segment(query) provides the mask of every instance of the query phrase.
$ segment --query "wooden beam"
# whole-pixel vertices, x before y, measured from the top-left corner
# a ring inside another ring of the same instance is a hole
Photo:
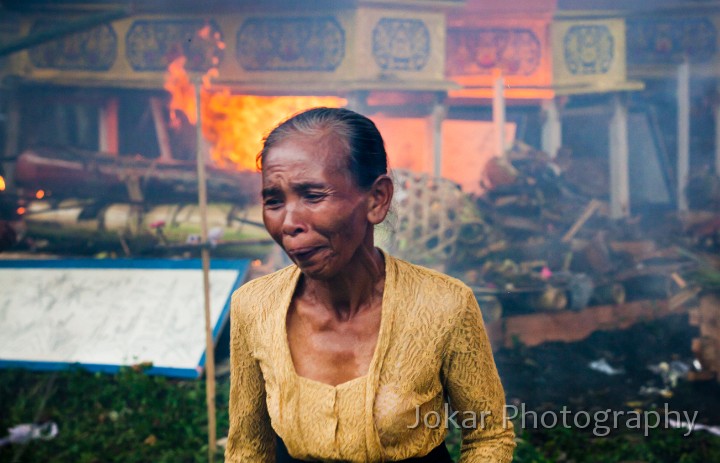
[[[583,340],[597,330],[621,330],[626,329],[637,323],[661,318],[673,314],[686,313],[690,310],[686,307],[671,308],[666,300],[645,300],[614,305],[589,307],[580,311],[571,311],[549,312],[507,317],[487,324],[487,330],[494,348],[511,347],[516,340],[530,347],[539,345],[546,342],[575,342]]]
[[[583,226],[602,205],[600,201],[593,198],[588,204],[581,215],[576,221],[566,234],[562,237],[561,242],[565,243],[569,243]]]

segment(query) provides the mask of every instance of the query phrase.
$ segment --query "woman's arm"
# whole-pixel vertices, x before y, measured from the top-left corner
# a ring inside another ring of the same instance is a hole
[[[241,309],[241,289],[233,294],[231,306],[231,326],[230,359],[231,366],[229,408],[229,428],[228,439],[224,460],[229,463],[275,463],[275,441],[266,406],[266,397],[263,377],[257,361],[253,358],[247,337],[249,333],[247,323]]]
[[[443,365],[444,381],[452,409],[458,411],[455,421],[461,426],[462,442],[460,463],[511,462],[515,443],[512,423],[505,419],[505,394],[498,375],[491,348],[478,305],[472,292],[468,287],[466,302],[454,322]]]

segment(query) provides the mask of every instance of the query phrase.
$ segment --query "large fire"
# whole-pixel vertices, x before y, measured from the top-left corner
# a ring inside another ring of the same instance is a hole
[[[305,109],[319,106],[338,107],[345,105],[345,100],[335,97],[299,96],[286,96],[272,97],[241,95],[233,95],[226,89],[204,93],[202,97],[202,115],[203,133],[206,139],[211,144],[212,158],[221,166],[234,165],[241,169],[256,169],[256,158],[262,147],[262,138],[276,125],[291,115]]]
[[[346,100],[336,97],[306,96],[286,96],[270,97],[232,94],[229,89],[213,86],[210,81],[217,71],[213,68],[202,79],[201,96],[201,119],[203,136],[209,144],[211,157],[219,167],[233,167],[239,170],[256,170],[256,157],[262,146],[262,138],[277,124],[291,115],[305,109],[318,106],[339,107],[346,105]],[[190,124],[196,125],[197,121],[196,91],[193,83],[185,70],[185,57],[181,56],[171,63],[166,76],[164,88],[171,94],[171,100],[169,105],[171,126],[177,128],[182,124],[177,113],[183,113]]]
[[[164,87],[171,95],[171,99],[169,105],[171,126],[177,129],[181,126],[181,121],[178,116],[178,113],[183,113],[191,124],[195,125],[197,121],[197,113],[195,89],[185,69],[186,57],[180,56],[171,62],[168,69],[165,80]]]

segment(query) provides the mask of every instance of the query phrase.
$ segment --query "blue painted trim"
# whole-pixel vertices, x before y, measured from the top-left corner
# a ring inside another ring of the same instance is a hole
[[[0,368],[23,368],[38,371],[59,371],[74,368],[78,368],[92,372],[98,372],[112,374],[118,373],[123,368],[133,368],[129,365],[93,364],[62,362],[44,362],[30,361],[8,360],[0,360]],[[159,375],[177,378],[194,379],[200,378],[201,372],[200,368],[188,369],[165,367],[152,367],[144,370],[145,374],[152,375]]]
[[[68,259],[46,260],[6,260],[0,259],[0,268],[65,268],[72,269],[79,268],[102,269],[202,269],[202,263],[200,259]],[[210,269],[219,269],[246,270],[248,263],[247,259],[238,260],[224,259],[211,259]]]

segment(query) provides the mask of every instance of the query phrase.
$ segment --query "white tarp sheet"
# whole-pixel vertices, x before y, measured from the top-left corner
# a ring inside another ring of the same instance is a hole
[[[53,262],[52,267],[38,268],[15,266],[7,262],[0,262],[0,366],[16,365],[40,368],[51,368],[76,363],[112,372],[111,366],[130,365],[151,361],[154,373],[190,377],[198,376],[204,363],[205,339],[202,275],[198,261],[168,261],[152,260],[149,264],[133,262],[131,268],[83,268],[75,261],[71,267],[60,267],[61,263]],[[214,265],[210,272],[211,292],[211,318],[216,339],[229,314],[229,297],[244,277],[247,269],[247,261],[225,261],[223,265]]]

